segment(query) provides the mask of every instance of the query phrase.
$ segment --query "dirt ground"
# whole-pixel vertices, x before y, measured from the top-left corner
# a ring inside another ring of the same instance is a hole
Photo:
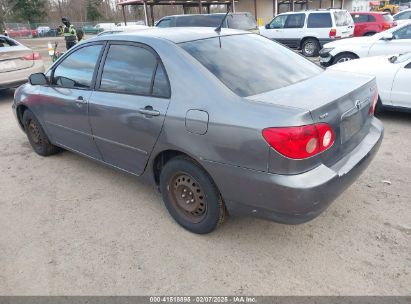
[[[411,114],[397,113],[385,113],[380,116],[386,128],[384,140],[378,154],[364,174],[321,215],[311,222],[296,226],[283,225],[257,219],[231,217],[217,232],[204,236],[194,235],[179,227],[168,214],[158,192],[131,176],[111,169],[69,152],[45,158],[36,155],[30,147],[25,135],[18,127],[11,110],[13,91],[0,93],[0,295],[152,295],[156,294],[177,295],[234,295],[411,295]]]

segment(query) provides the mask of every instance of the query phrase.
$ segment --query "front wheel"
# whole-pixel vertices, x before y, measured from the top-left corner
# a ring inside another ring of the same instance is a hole
[[[46,135],[41,125],[35,116],[29,109],[24,111],[23,118],[23,123],[26,134],[31,145],[34,151],[38,154],[42,156],[48,156],[57,153],[60,149],[56,146],[51,144]]]
[[[335,64],[344,62],[356,59],[359,58],[356,55],[348,53],[343,53],[336,56],[335,55],[334,62]]]
[[[307,38],[309,39],[304,40],[301,47],[302,47],[302,54],[307,57],[313,57],[318,56],[319,51],[320,49],[320,45],[317,39],[311,38]]]
[[[184,228],[194,233],[205,234],[213,231],[217,226],[223,222],[226,216],[226,210],[220,194],[210,176],[198,165],[187,158],[177,157],[166,163],[161,172],[160,177],[160,188],[165,205],[171,216]]]

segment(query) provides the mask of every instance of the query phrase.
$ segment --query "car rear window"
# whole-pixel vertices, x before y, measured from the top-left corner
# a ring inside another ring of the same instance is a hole
[[[253,16],[252,16],[248,14],[236,14],[232,15],[228,15],[227,18],[227,23],[229,28],[237,29],[242,30],[248,30],[255,29],[257,28],[257,24]]]
[[[330,13],[326,12],[328,13],[311,13],[308,17],[307,27],[310,28],[327,28],[332,27],[332,22]]]
[[[284,87],[314,76],[324,71],[313,63],[283,46],[266,38],[252,34],[246,34],[242,35],[237,35],[225,36],[206,39],[182,43],[179,45],[195,58],[224,84],[235,93],[242,97],[254,95]]]
[[[391,14],[383,14],[383,20],[386,22],[393,22],[394,20]]]
[[[348,12],[349,11],[340,10],[342,11],[335,11],[333,12],[336,25],[337,26],[347,26],[352,25],[353,21],[353,20],[351,16]]]
[[[177,17],[176,20],[176,26],[179,27],[215,27],[219,26],[224,16],[223,14],[219,15],[201,15],[185,16]]]

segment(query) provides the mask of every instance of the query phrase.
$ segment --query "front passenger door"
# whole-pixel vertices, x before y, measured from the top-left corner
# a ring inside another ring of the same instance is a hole
[[[130,43],[117,43],[113,42],[109,46],[105,56],[104,65],[100,70],[96,85],[96,90],[91,96],[89,108],[89,116],[94,138],[105,162],[111,165],[136,175],[140,175],[143,171],[153,148],[161,131],[170,99],[170,88],[165,69],[158,55],[148,46]]]
[[[262,35],[268,38],[281,42],[284,37],[284,28],[286,20],[288,15],[279,15],[273,19],[269,24],[267,24],[266,28],[261,30]]]

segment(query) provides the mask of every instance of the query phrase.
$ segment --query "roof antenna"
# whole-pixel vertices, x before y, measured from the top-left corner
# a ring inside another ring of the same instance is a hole
[[[219,35],[221,31],[221,29],[226,19],[228,14],[229,14],[229,11],[227,7],[227,11],[220,24],[217,28],[214,29]]]

